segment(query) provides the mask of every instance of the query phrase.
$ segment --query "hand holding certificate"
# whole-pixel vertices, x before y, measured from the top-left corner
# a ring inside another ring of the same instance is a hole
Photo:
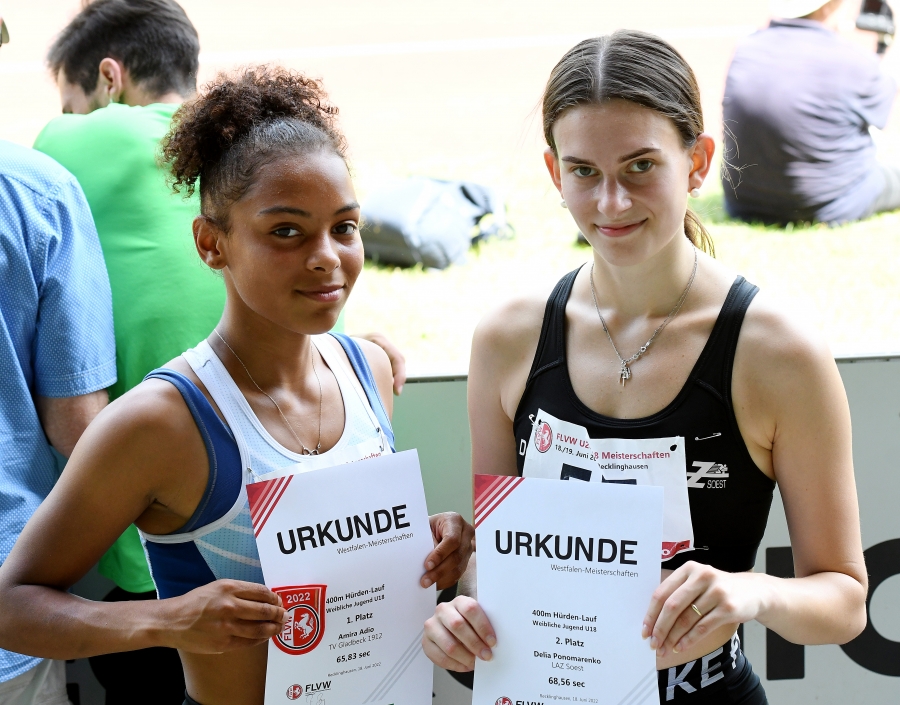
[[[475,522],[479,550],[477,570],[479,603],[491,622],[497,641],[492,660],[476,662],[473,705],[514,705],[555,701],[604,705],[647,705],[658,703],[655,654],[641,637],[641,625],[651,594],[659,583],[663,506],[663,488],[593,483],[575,483],[501,476],[475,476]]]
[[[281,598],[289,616],[281,633],[269,642],[265,703],[280,703],[314,695],[313,705],[378,704],[418,705],[431,699],[432,667],[421,651],[422,624],[434,610],[435,590],[420,587],[423,560],[432,551],[433,543],[416,452],[410,451],[282,477],[248,486],[252,518],[266,583]]]

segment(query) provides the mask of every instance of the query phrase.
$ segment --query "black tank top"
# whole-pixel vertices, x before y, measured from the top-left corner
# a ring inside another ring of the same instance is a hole
[[[753,569],[757,550],[764,534],[775,485],[753,462],[738,428],[731,399],[732,369],[737,342],[744,315],[758,288],[738,276],[730,290],[705,347],[678,396],[660,412],[640,419],[618,419],[595,413],[577,398],[569,377],[565,344],[565,310],[578,269],[561,278],[547,303],[539,343],[524,392],[515,414],[514,427],[518,453],[518,473],[522,474],[525,450],[538,409],[569,422],[585,426],[591,438],[619,438],[632,439],[684,436],[689,498],[696,550],[680,553],[662,564],[665,569],[675,569],[690,559],[731,573]]]

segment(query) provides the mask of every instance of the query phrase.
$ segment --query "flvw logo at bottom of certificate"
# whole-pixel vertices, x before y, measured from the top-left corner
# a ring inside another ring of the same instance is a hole
[[[326,681],[307,685],[304,689],[304,686],[297,684],[290,685],[285,693],[288,700],[299,700],[306,693],[308,702],[313,705],[313,696],[318,693],[318,697],[314,705],[324,705],[325,701],[322,691],[327,691],[331,689],[331,681]]]

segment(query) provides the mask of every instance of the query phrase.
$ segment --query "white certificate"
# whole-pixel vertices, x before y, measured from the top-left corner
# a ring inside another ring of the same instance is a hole
[[[435,588],[420,587],[423,564],[433,545],[417,454],[415,450],[289,475],[246,486],[266,586],[281,596],[291,618],[282,631],[269,642],[265,703],[271,705],[302,699],[305,705],[420,705],[431,701],[433,667],[420,648],[424,623],[434,612]]]
[[[661,487],[567,482],[543,479],[476,475],[475,480],[475,519],[477,547],[477,597],[496,631],[497,642],[491,662],[476,660],[473,705],[551,705],[564,702],[604,705],[659,705],[655,654],[641,637],[641,626],[652,592],[659,584],[664,491]]]

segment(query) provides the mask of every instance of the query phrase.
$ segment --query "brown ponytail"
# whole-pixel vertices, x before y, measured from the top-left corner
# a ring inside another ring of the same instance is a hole
[[[694,245],[694,246],[715,258],[715,250],[714,243],[710,234],[703,224],[698,215],[689,208],[685,212],[684,227],[686,236]]]

